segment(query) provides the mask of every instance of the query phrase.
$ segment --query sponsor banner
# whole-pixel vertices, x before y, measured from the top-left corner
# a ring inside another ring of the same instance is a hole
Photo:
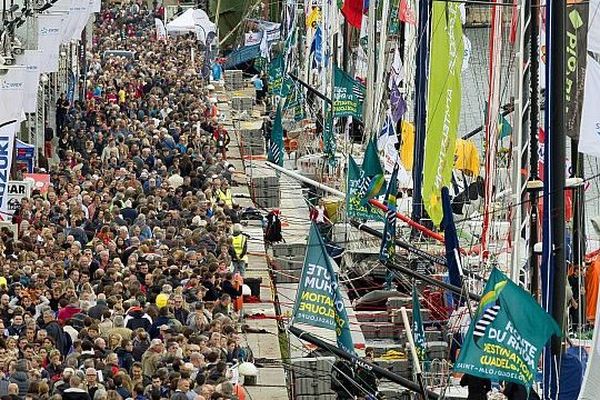
[[[38,190],[42,196],[46,195],[49,189],[50,183],[50,174],[34,173],[24,173],[25,181],[31,182],[32,190]]]
[[[462,25],[460,15],[460,5],[456,3],[449,3],[433,2],[432,21],[431,54],[436,54],[430,61],[430,71],[427,122],[427,132],[425,142],[425,149],[422,196],[425,208],[435,225],[439,226],[443,215],[441,197],[441,190],[443,186],[448,186],[450,182],[454,159],[454,152],[461,106],[461,79],[462,63],[464,55]]]
[[[600,104],[600,63],[590,56],[587,56],[587,63],[584,92],[579,142],[579,152],[597,157],[600,157],[600,113],[598,113],[598,104]]]
[[[27,75],[27,69],[20,66],[8,70],[5,76],[0,77],[0,124],[10,121],[15,120],[18,122],[24,120],[23,105],[25,82]]]
[[[15,211],[19,209],[22,199],[30,197],[31,195],[32,182],[25,180],[23,181],[9,181],[7,188],[7,200],[6,207],[3,211],[3,216],[9,215],[12,216]]]
[[[542,348],[552,335],[561,335],[559,327],[551,316],[543,310],[531,295],[518,286],[496,268],[494,268],[487,283],[479,305],[472,320],[457,362],[454,366],[454,371],[461,372],[495,381],[510,381],[530,388],[534,380]]]
[[[8,214],[8,209],[9,181],[15,143],[15,139],[16,133],[19,128],[19,124],[17,122],[13,122],[0,127],[0,218],[5,219],[13,213]]]
[[[585,73],[587,56],[586,52],[587,44],[588,14],[588,3],[567,4],[566,33],[567,49],[566,56],[567,60],[566,65],[566,92],[565,96],[566,108],[566,134],[573,138],[579,138],[579,131],[583,101],[583,94],[585,83]]]
[[[40,64],[43,62],[40,57],[41,52],[37,50],[25,50],[24,55],[24,63],[26,67],[23,101],[23,109],[25,113],[33,113],[37,111],[38,96],[39,80],[41,72]]]
[[[362,120],[363,107],[363,103],[365,96],[365,86],[340,69],[335,66],[334,73],[333,113],[333,118],[346,117],[350,116]]]
[[[313,222],[310,229],[306,254],[297,293],[293,315],[293,323],[302,323],[332,330],[336,332],[338,346],[344,351],[354,354],[354,346],[352,341],[348,318],[338,282],[337,275],[333,268],[333,262],[327,253],[318,228]]]
[[[49,15],[46,14],[38,16],[38,48],[40,52],[40,72],[54,72],[58,71],[58,61],[60,41],[63,28],[62,26],[64,18],[64,15]]]

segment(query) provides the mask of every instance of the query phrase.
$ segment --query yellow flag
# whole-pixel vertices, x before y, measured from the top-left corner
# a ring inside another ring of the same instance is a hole
[[[401,162],[404,168],[408,171],[412,170],[414,157],[414,151],[415,129],[414,125],[410,122],[406,121],[402,121],[401,130],[401,147],[400,151],[401,155]]]
[[[320,7],[314,6],[313,7],[311,11],[310,11],[306,17],[306,26],[309,27],[316,28],[316,25],[320,22],[321,18],[321,11]]]

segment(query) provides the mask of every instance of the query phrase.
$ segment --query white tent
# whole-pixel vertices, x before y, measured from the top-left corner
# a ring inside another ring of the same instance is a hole
[[[169,35],[177,35],[189,33],[196,33],[199,40],[204,43],[209,33],[216,33],[216,25],[212,22],[204,11],[199,9],[189,9],[171,22],[167,23],[166,28]]]

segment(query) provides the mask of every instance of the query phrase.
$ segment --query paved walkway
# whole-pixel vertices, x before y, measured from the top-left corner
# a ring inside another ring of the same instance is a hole
[[[263,239],[262,225],[260,221],[249,221],[248,226],[244,226],[244,232],[251,237],[248,243],[249,263],[245,278],[261,278],[260,303],[244,303],[244,313],[249,316],[244,322],[249,328],[258,330],[262,329],[268,333],[248,333],[244,335],[246,342],[252,351],[259,371],[255,386],[244,385],[249,399],[288,400],[289,398],[285,372],[281,363],[281,355],[278,338],[278,331],[274,307],[272,300],[271,283],[268,270]],[[263,170],[270,170],[264,165],[255,165],[254,161],[242,160],[241,151],[240,128],[251,129],[261,126],[261,120],[259,111],[251,112],[251,119],[242,121],[237,119],[238,113],[230,108],[231,101],[237,97],[243,97],[254,96],[254,89],[232,91],[218,90],[217,94],[219,110],[224,114],[224,126],[230,132],[231,140],[228,153],[229,160],[236,168],[233,180],[238,184],[232,188],[235,201],[243,208],[256,206],[250,197],[250,187],[252,175]],[[259,319],[252,319],[252,314],[262,314],[263,318]]]

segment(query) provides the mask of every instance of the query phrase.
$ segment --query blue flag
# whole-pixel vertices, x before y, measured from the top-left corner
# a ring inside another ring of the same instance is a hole
[[[441,191],[443,214],[443,218],[440,225],[444,232],[446,256],[450,283],[455,286],[462,287],[462,280],[458,262],[459,262],[460,253],[459,242],[453,217],[450,197],[449,192],[447,187],[443,187]]]
[[[315,32],[311,45],[310,52],[313,56],[313,62],[312,67],[315,68],[320,69],[322,64],[322,56],[323,58],[322,49],[322,32],[320,26],[318,26]]]

